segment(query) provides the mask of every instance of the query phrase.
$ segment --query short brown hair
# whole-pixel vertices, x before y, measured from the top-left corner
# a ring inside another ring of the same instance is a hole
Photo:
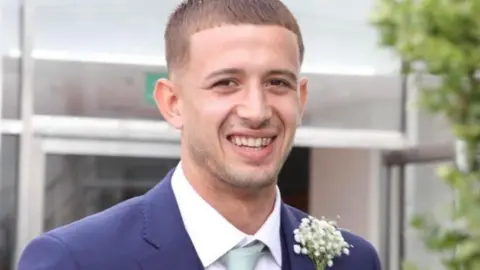
[[[276,25],[284,27],[297,35],[300,55],[300,61],[303,62],[304,46],[300,29],[295,18],[288,8],[279,0],[184,0],[176,9],[170,17],[165,33],[165,44],[167,68],[171,71],[171,69],[179,67],[187,62],[189,57],[189,42],[190,36],[197,32],[207,29],[227,24],[233,24]]]

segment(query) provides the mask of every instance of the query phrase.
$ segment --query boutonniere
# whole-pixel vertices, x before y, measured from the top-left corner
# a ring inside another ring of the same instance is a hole
[[[299,227],[294,232],[294,237],[297,244],[294,245],[294,251],[296,254],[308,256],[314,263],[316,267],[316,270],[325,270],[327,266],[332,267],[334,258],[344,255],[349,255],[349,250],[352,246],[345,241],[340,230],[336,226],[336,222],[326,220],[325,218],[319,219],[309,216],[310,217],[303,218]]]

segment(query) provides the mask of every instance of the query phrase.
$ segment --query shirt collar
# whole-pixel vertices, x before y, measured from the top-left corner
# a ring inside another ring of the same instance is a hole
[[[282,250],[280,233],[281,221],[281,195],[279,190],[277,186],[276,198],[273,210],[265,222],[257,232],[254,236],[255,239],[260,241],[266,245],[269,249],[279,267],[281,267],[282,263]]]
[[[200,259],[205,268],[218,260],[227,252],[233,248],[243,243],[244,244],[249,240],[259,240],[268,247],[277,264],[281,267],[282,259],[282,252],[280,234],[281,201],[280,192],[277,186],[277,195],[273,211],[269,216],[266,221],[255,235],[249,236],[237,229],[204,200],[197,193],[189,183],[184,174],[180,163],[176,168],[172,176],[172,186],[185,227]]]

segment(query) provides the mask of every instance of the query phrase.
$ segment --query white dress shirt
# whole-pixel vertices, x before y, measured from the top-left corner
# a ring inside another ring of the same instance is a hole
[[[277,194],[274,209],[266,221],[255,235],[248,235],[237,229],[204,200],[196,192],[186,179],[180,163],[176,168],[172,177],[172,186],[186,230],[203,265],[206,270],[227,270],[220,262],[221,257],[233,248],[247,245],[256,240],[260,241],[268,247],[270,252],[261,257],[258,262],[255,270],[280,270],[282,262],[282,251],[280,235],[280,212],[281,206],[280,193],[277,186]]]

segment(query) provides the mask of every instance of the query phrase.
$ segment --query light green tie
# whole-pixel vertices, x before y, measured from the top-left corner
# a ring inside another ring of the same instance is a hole
[[[255,242],[254,244],[245,247],[232,249],[222,258],[223,262],[227,270],[254,270],[257,263],[265,247],[265,245],[259,242]]]

